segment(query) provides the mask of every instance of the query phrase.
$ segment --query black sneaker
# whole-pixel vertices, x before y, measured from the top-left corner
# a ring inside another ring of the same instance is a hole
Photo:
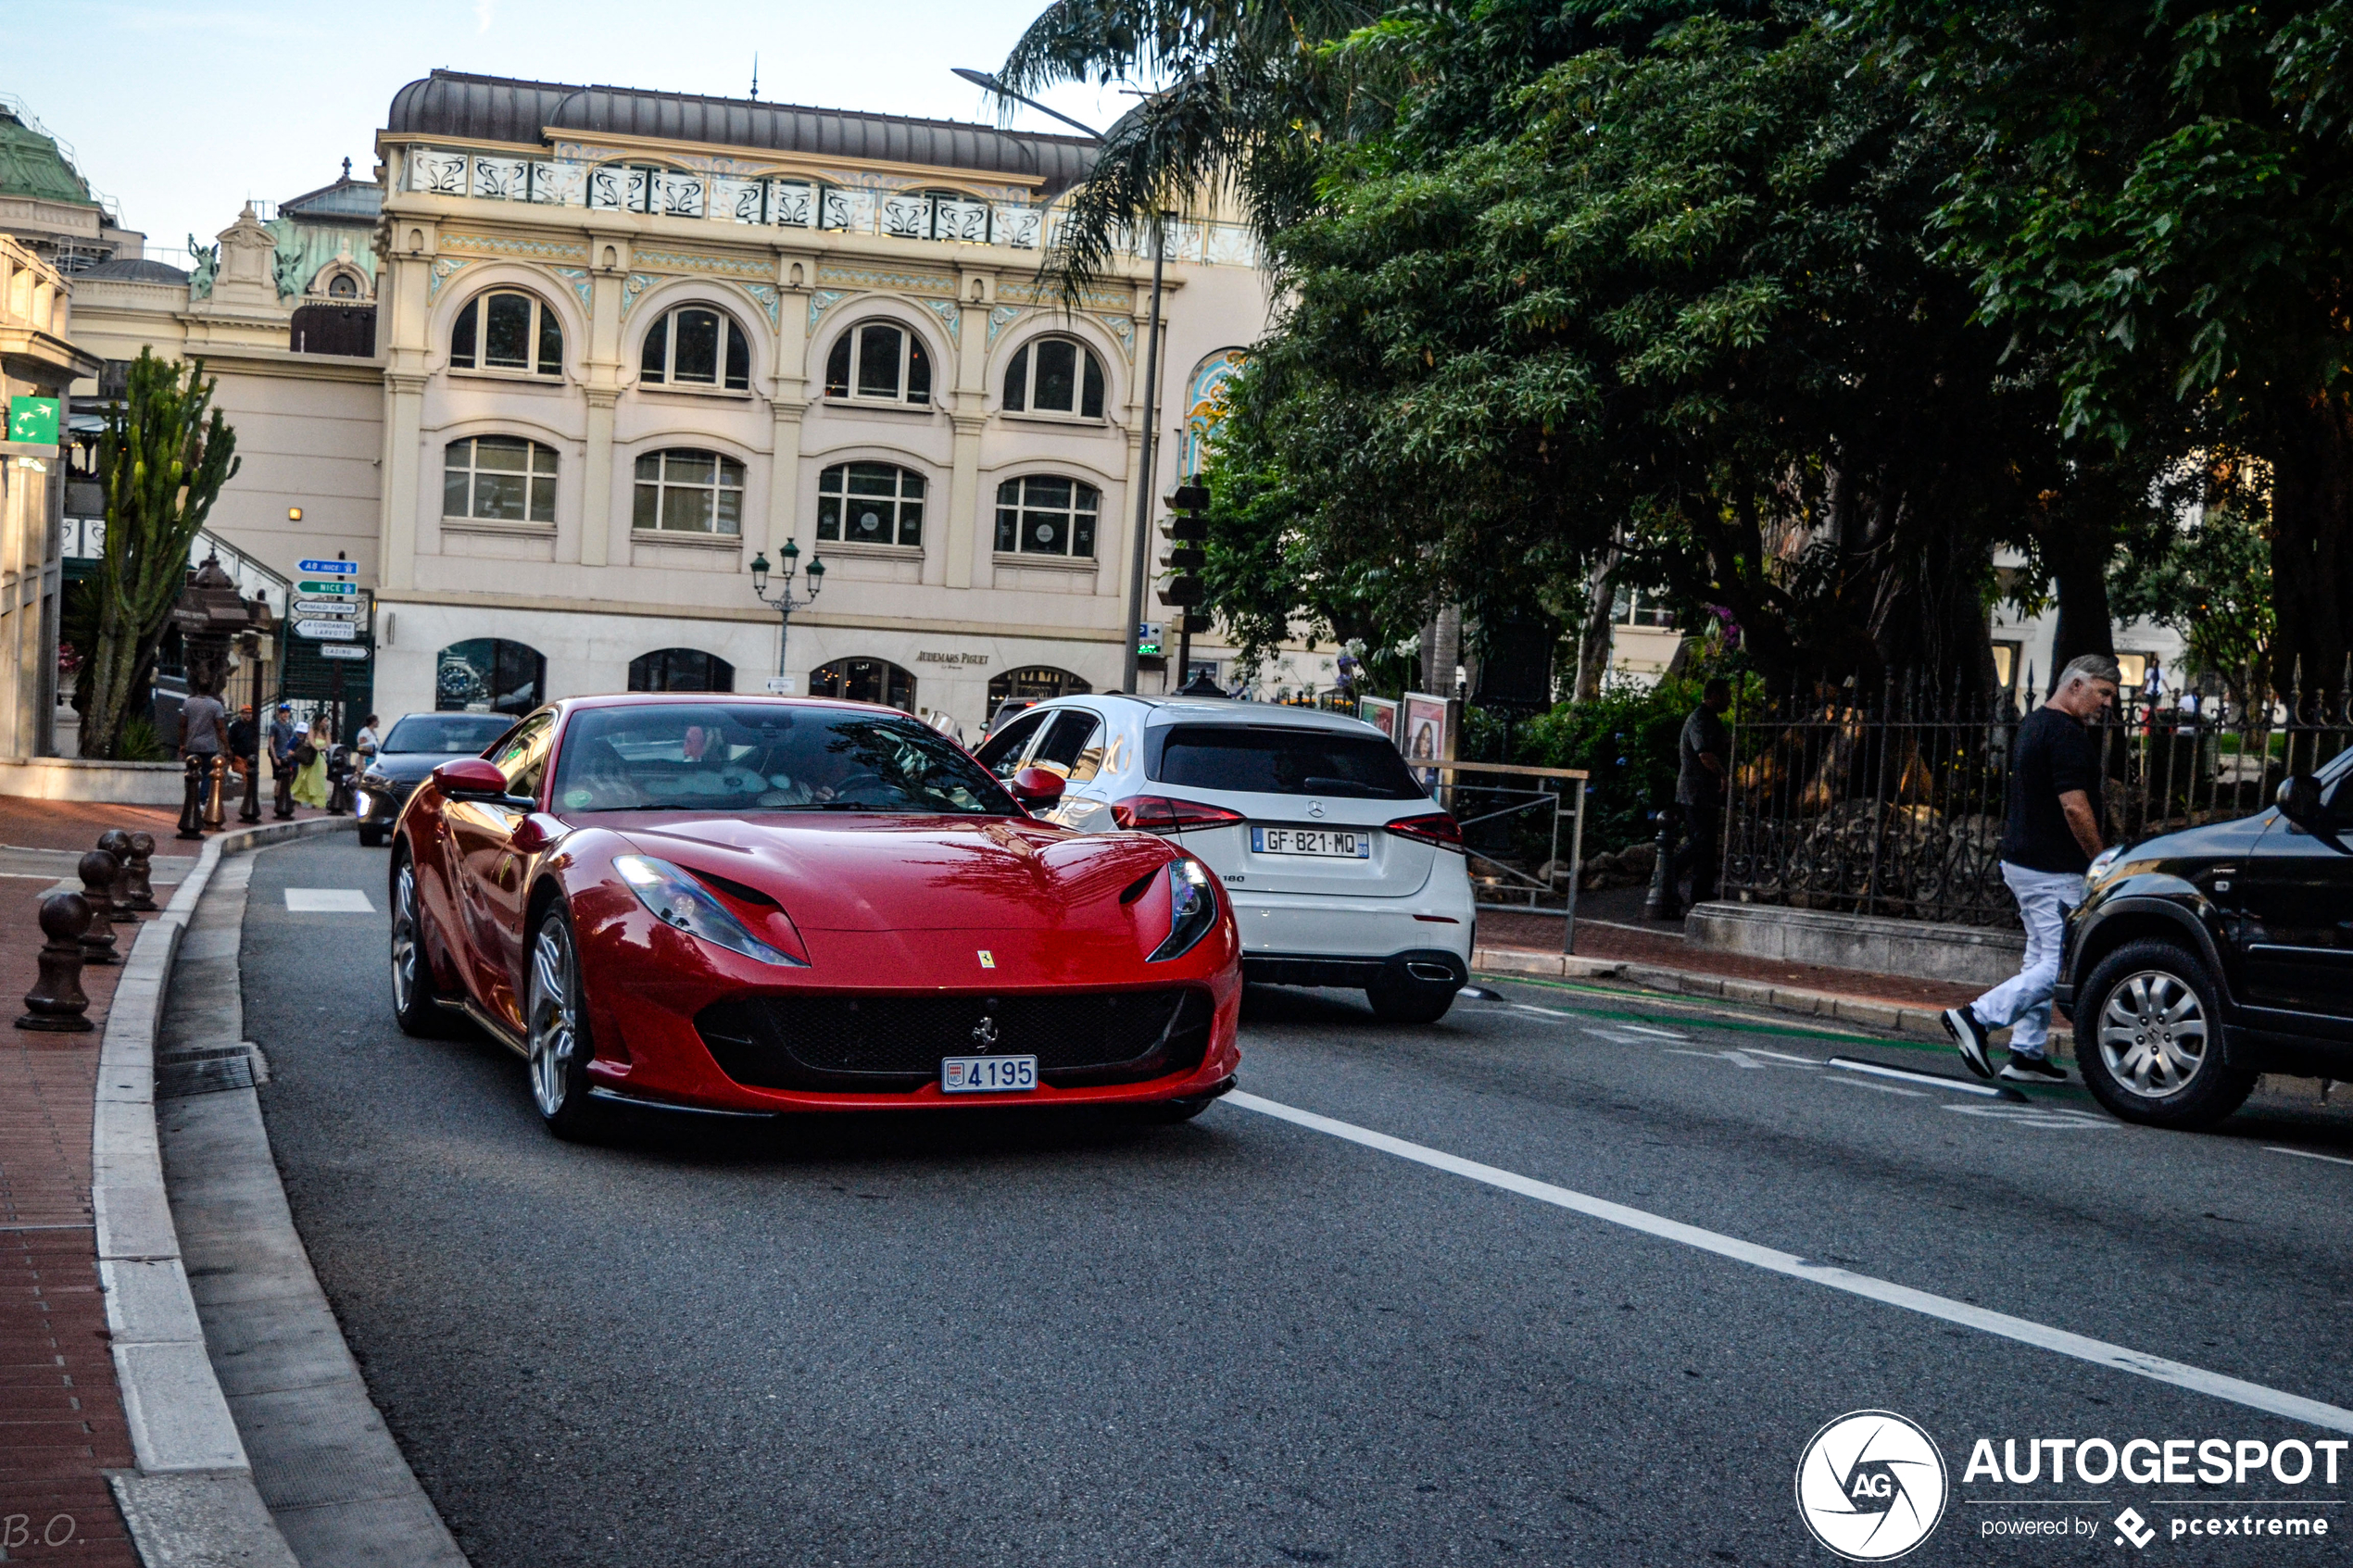
[[[2005,1081],[2045,1084],[2068,1082],[2067,1072],[2043,1056],[2021,1055],[2014,1052],[2009,1057],[1999,1076]]]
[[[1994,1075],[1987,1056],[1989,1042],[1986,1030],[1969,1007],[1945,1010],[1942,1016],[1944,1025],[1955,1043],[1967,1066],[1979,1077],[1990,1079]]]

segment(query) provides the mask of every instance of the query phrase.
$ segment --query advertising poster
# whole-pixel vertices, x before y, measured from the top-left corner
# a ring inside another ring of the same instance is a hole
[[[1398,742],[1398,719],[1399,704],[1393,700],[1368,696],[1360,699],[1360,719],[1377,728],[1394,744]]]
[[[1443,696],[1407,692],[1403,699],[1402,716],[1403,733],[1396,737],[1406,759],[1414,763],[1437,762],[1450,759],[1453,754],[1453,738],[1450,729],[1451,700]]]

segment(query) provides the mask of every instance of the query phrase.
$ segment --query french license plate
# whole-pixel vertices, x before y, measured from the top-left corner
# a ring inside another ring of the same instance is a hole
[[[944,1093],[1017,1092],[1034,1090],[1038,1085],[1037,1057],[1029,1055],[1016,1056],[953,1057],[941,1060],[941,1087]]]
[[[1265,854],[1338,858],[1369,859],[1371,852],[1371,835],[1368,832],[1355,831],[1254,826],[1251,829],[1252,851]]]

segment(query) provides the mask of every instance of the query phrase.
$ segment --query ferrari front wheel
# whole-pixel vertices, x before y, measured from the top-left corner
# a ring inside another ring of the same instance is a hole
[[[576,944],[567,911],[560,903],[544,914],[534,941],[527,990],[528,1066],[534,1102],[547,1126],[560,1137],[581,1138],[594,1132],[599,1109],[590,1098],[587,1067],[593,1056]]]
[[[392,878],[389,959],[391,985],[396,1024],[407,1035],[425,1038],[446,1038],[454,1033],[452,1016],[440,1003],[413,859],[405,844],[396,848]]]

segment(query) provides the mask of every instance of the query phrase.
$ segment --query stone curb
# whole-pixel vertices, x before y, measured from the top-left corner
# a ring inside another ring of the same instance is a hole
[[[354,828],[350,818],[321,818],[226,831],[207,841],[195,867],[160,914],[143,927],[122,966],[102,1039],[94,1112],[92,1196],[97,1255],[118,1381],[137,1468],[108,1476],[145,1568],[296,1568],[296,1562],[255,1489],[249,1460],[209,1361],[166,1197],[155,1110],[155,1049],[172,967],[195,909],[224,855]]]
[[[1776,985],[1630,961],[1597,960],[1525,949],[1481,947],[1473,952],[1472,969],[1495,975],[1614,981],[1643,989],[1764,1007],[1942,1045],[1948,1043],[1938,1009],[1902,1006],[1821,990]],[[2071,1063],[2072,1035],[2063,1023],[2053,1022],[2050,1054],[2055,1060]]]

